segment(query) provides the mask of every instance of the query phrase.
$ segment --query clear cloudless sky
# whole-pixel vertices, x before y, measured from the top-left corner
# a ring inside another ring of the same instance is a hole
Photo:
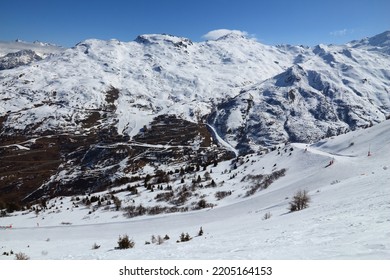
[[[205,41],[203,36],[210,31],[218,29],[228,29],[244,31],[264,44],[300,44],[312,46],[320,43],[329,44],[341,44],[353,40],[375,35],[390,30],[390,0],[264,0],[105,0],[0,0],[0,41],[12,41],[16,39],[27,41],[42,41],[70,47],[83,40],[91,38],[104,39],[117,39],[121,41],[133,41],[139,34],[166,33],[189,38],[194,41]]]

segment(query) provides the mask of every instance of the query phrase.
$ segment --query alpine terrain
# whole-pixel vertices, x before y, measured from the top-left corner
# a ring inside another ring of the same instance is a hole
[[[269,46],[234,32],[228,33],[218,39],[200,42],[165,34],[140,35],[133,42],[86,40],[69,49],[42,43],[0,43],[0,226],[0,259],[14,258],[13,253],[21,251],[33,259],[126,259],[131,258],[158,259],[197,258],[286,259],[390,258],[389,184],[390,172],[390,30],[376,36],[340,45],[295,46],[287,45]],[[133,239],[129,250],[117,250],[127,235]]]

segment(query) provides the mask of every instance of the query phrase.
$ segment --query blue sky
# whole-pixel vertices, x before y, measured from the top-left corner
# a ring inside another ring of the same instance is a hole
[[[242,30],[263,43],[272,45],[284,43],[291,44],[315,45],[320,43],[331,44],[341,44],[352,40],[375,35],[390,29],[390,0],[331,0],[327,1],[305,0],[286,1],[282,0],[239,0],[235,1],[227,0],[127,0],[92,1],[74,0],[0,0],[0,41],[11,41],[17,39],[28,41],[37,40],[70,47],[83,40],[91,38],[106,39],[114,38],[123,41],[133,41],[138,34],[157,33],[166,33],[189,38],[194,41],[203,41],[205,34],[212,30],[221,29]]]

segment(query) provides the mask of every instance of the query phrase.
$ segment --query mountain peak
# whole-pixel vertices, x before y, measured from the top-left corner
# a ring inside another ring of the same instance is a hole
[[[235,40],[248,39],[248,37],[242,33],[230,32],[225,35],[218,38],[217,41],[231,40]]]
[[[361,40],[357,40],[353,41],[347,45],[357,48],[369,48],[370,50],[374,50],[389,54],[390,54],[390,31],[386,31],[371,37],[367,37]]]
[[[386,31],[384,32],[369,38],[368,39],[369,44],[373,46],[386,47],[390,47],[390,31]]]
[[[165,43],[171,44],[175,46],[179,46],[181,45],[186,46],[191,45],[193,44],[191,40],[187,38],[172,35],[163,33],[165,34],[147,34],[139,35],[135,40],[135,42],[146,45],[150,45],[154,44]]]
[[[307,74],[303,67],[297,64],[295,64],[287,69],[286,71],[274,77],[275,81],[276,80],[275,84],[276,86],[281,87],[291,86],[295,83],[301,81],[303,77],[307,76]]]
[[[247,32],[238,30],[221,29],[217,29],[209,32],[203,36],[204,39],[213,41],[232,40],[249,39],[249,36]]]

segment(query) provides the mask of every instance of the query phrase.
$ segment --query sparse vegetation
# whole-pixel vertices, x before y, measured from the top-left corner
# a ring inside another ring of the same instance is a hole
[[[192,239],[189,234],[190,233],[186,233],[185,235],[184,231],[180,236],[179,240],[176,242],[187,242],[191,240]]]
[[[204,199],[200,199],[202,200],[199,200],[197,205],[199,209],[200,208],[201,209],[206,208],[207,204],[207,201]]]
[[[15,254],[15,259],[18,260],[28,260],[31,258],[24,253],[20,252]]]
[[[136,206],[132,205],[131,205],[124,208],[124,215],[129,218],[131,218],[148,214],[151,215],[157,215],[163,213],[187,212],[189,210],[188,207],[175,207],[177,206],[169,207],[156,206],[150,207],[145,207],[141,205]]]
[[[268,175],[261,175],[263,174],[257,175],[248,175],[243,178],[243,181],[251,180],[254,183],[246,193],[247,197],[252,195],[256,193],[257,191],[266,189],[276,180],[285,175],[286,171],[284,168],[279,170],[275,171]]]
[[[128,235],[125,234],[124,236],[119,236],[118,242],[118,246],[117,249],[126,249],[133,248],[135,246],[135,242],[131,239],[129,239]]]
[[[156,244],[159,245],[163,244],[165,241],[165,239],[160,236],[160,235],[157,236],[157,240]]]
[[[121,207],[122,203],[122,202],[118,197],[114,196],[113,195],[113,200],[115,207],[116,211],[119,211]]]
[[[226,197],[231,195],[233,193],[230,191],[218,191],[215,193],[215,197],[219,200],[220,200]]]
[[[167,202],[171,200],[174,196],[174,192],[173,191],[170,191],[166,192],[160,193],[155,196],[155,200],[158,202],[162,202],[163,201]]]
[[[268,212],[264,214],[263,219],[264,220],[270,219],[272,215],[270,212]]]
[[[290,203],[289,210],[292,212],[301,210],[306,208],[309,206],[310,198],[308,194],[307,190],[300,190],[296,192]]]

